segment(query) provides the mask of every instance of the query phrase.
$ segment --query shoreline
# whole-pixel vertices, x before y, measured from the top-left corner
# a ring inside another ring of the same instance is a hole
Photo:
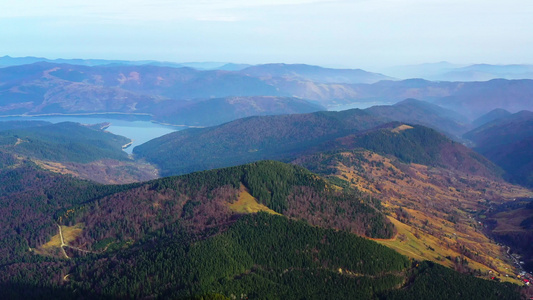
[[[132,116],[136,116],[153,117],[153,114],[143,113],[133,113],[111,112],[103,112],[99,113],[80,113],[66,114],[60,113],[40,114],[36,114],[30,115],[26,114],[10,115],[0,115],[0,119],[3,118],[28,118],[51,117],[85,117],[96,116],[115,115]],[[153,120],[147,120],[145,121],[165,126],[177,127],[194,128],[205,128],[210,126],[192,125],[178,124],[174,124],[157,121],[152,119]]]
[[[150,120],[150,122],[157,124],[163,125],[166,126],[178,127],[195,128],[205,128],[209,126],[199,126],[189,125],[173,124],[161,122],[160,121]]]
[[[0,118],[19,117],[29,118],[34,117],[40,117],[61,116],[81,116],[102,115],[123,115],[142,116],[146,116],[153,117],[153,115],[152,114],[144,113],[134,113],[112,112],[97,112],[95,113],[78,113],[66,114],[60,113],[38,114],[33,114],[29,115],[29,114],[7,115],[0,115]]]

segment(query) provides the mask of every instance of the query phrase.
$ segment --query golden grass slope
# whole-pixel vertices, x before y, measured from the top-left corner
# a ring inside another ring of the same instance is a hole
[[[483,177],[469,175],[443,169],[414,164],[404,164],[392,159],[365,150],[355,153],[347,152],[342,154],[350,164],[346,165],[338,161],[335,167],[338,171],[336,176],[351,183],[355,187],[380,198],[391,220],[397,227],[398,233],[394,239],[377,241],[411,257],[417,259],[428,259],[449,267],[479,271],[482,276],[489,277],[500,273],[502,280],[509,280],[505,275],[514,276],[517,271],[505,253],[505,249],[498,245],[484,234],[482,220],[475,220],[477,212],[487,209],[491,203],[503,203],[514,198],[532,196],[532,191],[500,181],[493,181]]]
[[[402,125],[401,125],[391,130],[391,132],[396,133],[398,133],[405,130],[412,129],[413,129],[413,127],[408,125],[404,125],[406,124]]]
[[[229,208],[234,212],[239,213],[256,213],[260,211],[267,212],[273,214],[281,215],[264,205],[257,202],[257,201],[249,192],[247,188],[241,185],[239,190],[239,194],[238,199],[236,202],[228,204]]]
[[[46,244],[40,246],[36,249],[34,249],[35,253],[42,255],[49,256],[57,256],[61,257],[61,240],[59,232],[51,238]],[[71,242],[75,241],[78,236],[80,236],[83,230],[83,224],[79,223],[73,226],[67,226],[61,225],[62,234],[63,236],[63,240],[66,245],[70,245]]]
[[[32,159],[32,161],[40,167],[46,170],[56,173],[63,174],[67,174],[75,176],[78,176],[78,174],[70,170],[64,165],[60,163],[56,162],[38,160],[36,159]]]

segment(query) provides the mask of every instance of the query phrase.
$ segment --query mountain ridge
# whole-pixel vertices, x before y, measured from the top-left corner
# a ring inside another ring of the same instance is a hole
[[[416,129],[399,130],[395,133],[396,128],[402,128],[400,122],[387,123],[386,119],[371,114],[365,110],[354,109],[340,112],[321,112],[309,114],[277,116],[251,117],[208,128],[183,130],[166,135],[134,148],[133,152],[136,158],[142,158],[160,167],[163,175],[173,175],[214,168],[223,167],[265,159],[289,160],[299,155],[330,150],[349,149],[360,147],[397,156],[407,161],[427,164],[442,163],[452,168],[467,167],[498,177],[501,171],[491,163],[459,143],[455,143],[433,130],[417,125],[407,126]],[[429,158],[426,152],[432,149],[431,154],[436,156]]]
[[[533,144],[533,112],[529,111],[522,111],[487,123],[471,131],[464,134],[464,138],[472,140],[475,144],[474,149],[478,152],[485,156],[506,171],[508,178],[512,181],[529,187],[533,186],[533,156],[530,150]]]

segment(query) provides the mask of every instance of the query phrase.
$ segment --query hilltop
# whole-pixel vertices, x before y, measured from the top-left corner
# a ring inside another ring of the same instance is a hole
[[[506,110],[498,108],[491,111],[486,114],[481,116],[472,122],[472,125],[476,128],[486,124],[493,121],[507,117],[512,114]]]
[[[391,121],[397,121],[407,123],[423,125],[427,127],[433,128],[447,134],[452,137],[460,136],[470,129],[468,119],[460,114],[431,103],[414,99],[406,99],[393,105],[374,106],[364,110],[372,114],[385,118]]]

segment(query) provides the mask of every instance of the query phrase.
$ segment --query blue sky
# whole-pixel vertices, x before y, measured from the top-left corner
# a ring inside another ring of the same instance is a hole
[[[349,0],[271,0],[180,0],[176,1],[160,0],[145,1],[135,0],[94,0],[90,1],[36,0],[12,1],[0,0],[0,55],[21,56],[42,56],[50,58],[93,58],[139,60],[149,59],[178,62],[199,61],[218,61],[255,64],[273,62],[304,63],[328,66],[372,69],[387,66],[443,61],[458,63],[490,63],[494,64],[533,63],[533,0]]]

